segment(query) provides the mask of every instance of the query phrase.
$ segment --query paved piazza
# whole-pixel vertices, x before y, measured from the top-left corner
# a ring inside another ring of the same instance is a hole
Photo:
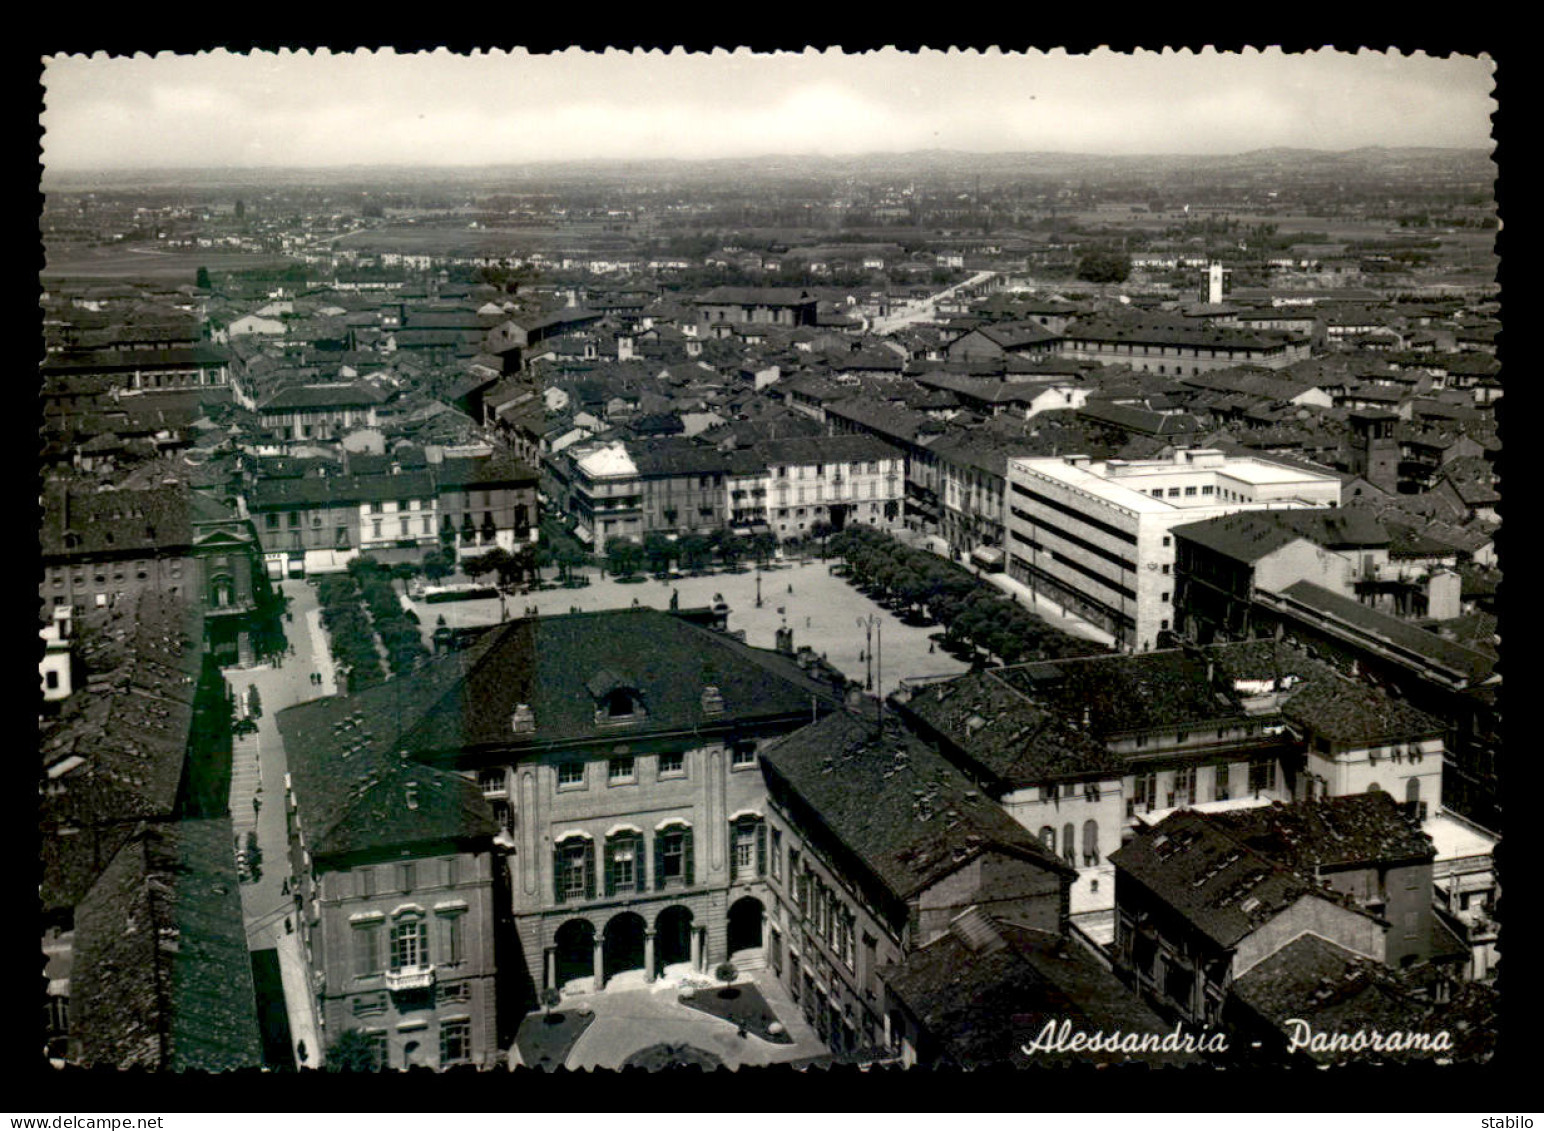
[[[706,606],[720,594],[729,606],[728,630],[745,632],[748,645],[773,649],[776,630],[785,624],[792,629],[795,649],[807,645],[853,679],[865,680],[866,633],[856,622],[872,615],[875,619],[882,670],[874,675],[885,693],[894,691],[903,677],[957,674],[969,667],[940,649],[931,651],[930,635],[942,631],[939,626],[911,627],[861,594],[845,580],[830,574],[831,562],[814,561],[777,565],[761,574],[762,608],[756,608],[757,572],[753,567],[742,573],[622,583],[590,570],[591,585],[575,589],[558,589],[508,597],[505,602],[510,618],[520,617],[523,609],[532,605],[543,615],[630,607],[634,603],[668,610],[673,592],[678,592],[680,608]],[[413,602],[426,635],[431,635],[441,614],[451,626],[494,624],[500,620],[500,601],[491,599],[438,603]]]

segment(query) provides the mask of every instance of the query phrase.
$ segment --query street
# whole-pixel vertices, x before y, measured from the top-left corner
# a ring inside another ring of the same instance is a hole
[[[276,712],[301,701],[335,693],[335,684],[314,588],[302,581],[281,582],[281,590],[290,600],[290,620],[284,628],[295,653],[282,658],[282,664],[225,669],[224,674],[233,691],[244,699],[255,686],[261,705],[256,732],[234,740],[230,809],[239,847],[245,848],[249,832],[255,831],[260,856],[259,877],[243,883],[241,889],[249,951],[277,948],[292,1036],[297,1046],[304,1040],[310,1066],[318,1064],[320,1045],[314,1017],[313,1001],[298,934],[286,929],[286,919],[293,928],[294,901],[291,895],[284,802],[285,756],[275,719]],[[321,673],[321,685],[310,682],[313,671]]]

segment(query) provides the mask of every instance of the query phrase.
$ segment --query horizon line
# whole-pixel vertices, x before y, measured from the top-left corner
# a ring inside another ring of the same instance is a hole
[[[582,164],[610,165],[667,164],[682,165],[781,160],[838,161],[942,155],[990,158],[1029,157],[1064,157],[1120,160],[1195,159],[1240,157],[1277,151],[1316,154],[1346,154],[1368,151],[1421,151],[1437,153],[1493,153],[1496,147],[1494,140],[1488,145],[1362,145],[1337,148],[1288,145],[1266,145],[1250,149],[1207,152],[1164,151],[1125,153],[1105,151],[1051,149],[978,150],[942,148],[895,150],[872,150],[850,153],[795,152],[685,157],[655,155],[634,157],[604,155],[519,161],[507,160],[420,163],[406,162],[348,162],[336,164],[261,164],[245,165],[216,164],[52,166],[40,158],[44,179],[51,174],[112,173],[239,172],[374,170],[459,170],[505,168],[538,168]]]

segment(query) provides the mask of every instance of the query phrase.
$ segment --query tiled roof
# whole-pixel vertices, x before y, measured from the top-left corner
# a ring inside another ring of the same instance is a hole
[[[1314,869],[1356,865],[1386,864],[1433,859],[1435,851],[1430,838],[1406,817],[1392,797],[1384,791],[1349,795],[1290,805],[1279,803],[1252,809],[1210,814],[1210,818],[1262,855],[1311,876]]]
[[[1162,1035],[1173,1030],[1097,960],[1064,937],[997,919],[986,919],[985,931],[952,930],[906,956],[902,964],[883,968],[880,977],[937,1044],[950,1067],[967,1069],[1010,1063],[1020,1067],[1075,1060],[1095,1064],[1139,1060],[1168,1064],[1194,1063],[1195,1054],[1024,1053],[1048,1023],[1070,1022],[1073,1031]]]
[[[1007,685],[1069,718],[1089,717],[1089,733],[1102,736],[1169,726],[1179,726],[1241,716],[1244,710],[1228,681],[1208,677],[1208,660],[1200,654],[1182,650],[1167,650],[1136,654],[1104,656],[1031,663],[1001,669],[998,675]]]
[[[1104,743],[1059,714],[1037,703],[990,670],[923,687],[911,695],[904,708],[1010,789],[1062,780],[1106,777],[1123,772],[1124,760],[1110,753]]]
[[[1279,348],[1290,342],[1304,340],[1300,334],[1282,331],[1245,331],[1215,327],[1190,325],[1183,320],[1147,315],[1139,318],[1116,318],[1100,316],[1078,321],[1068,326],[1063,337],[1070,343],[1083,341],[1106,342],[1130,342],[1151,345],[1175,345],[1192,348],[1261,350]]]
[[[859,858],[897,899],[907,900],[989,851],[1004,851],[1061,875],[1073,871],[1045,849],[1037,838],[976,789],[973,783],[943,756],[895,725],[879,738],[872,719],[843,710],[761,748],[765,772],[791,789],[818,817],[822,827]],[[1012,898],[1012,892],[1000,891],[998,898]]]
[[[1246,972],[1230,987],[1233,995],[1263,1019],[1286,1032],[1291,1020],[1305,1021],[1315,1033],[1426,1032],[1434,1035],[1443,1028],[1442,1010],[1416,1000],[1401,989],[1386,969],[1317,935],[1304,933]],[[1428,1061],[1432,1054],[1423,1050],[1407,1053],[1368,1053],[1368,1059],[1410,1056]],[[1345,1052],[1307,1053],[1326,1062],[1345,1062]]]
[[[405,749],[416,755],[447,755],[469,747],[576,741],[638,741],[655,734],[781,717],[810,711],[812,698],[830,704],[830,687],[806,677],[795,663],[650,608],[523,619],[489,632],[469,649],[442,657],[415,673],[332,706],[309,704],[279,714],[288,750],[290,730],[305,731],[299,740],[322,767],[335,761],[337,750],[354,746],[358,756],[378,748],[384,758]],[[597,705],[585,685],[602,670],[620,673],[638,694],[645,714],[624,724],[597,717]],[[531,706],[537,727],[532,738],[514,736],[510,721],[518,704]],[[709,715],[702,703],[702,687],[718,686],[725,711]],[[362,726],[333,728],[351,714],[360,714]],[[402,723],[400,739],[396,727],[399,709]],[[350,781],[363,771],[349,770]]]
[[[274,412],[315,408],[374,406],[381,404],[386,398],[370,385],[334,383],[319,384],[291,385],[278,391],[257,408],[259,412]]]
[[[1123,875],[1132,877],[1220,947],[1231,948],[1302,897],[1315,897],[1314,884],[1255,852],[1193,810],[1178,810],[1150,829],[1141,830],[1108,858],[1117,867],[1117,892]]]
[[[1334,622],[1339,621],[1370,637],[1465,675],[1473,682],[1481,682],[1492,674],[1495,664],[1487,657],[1411,625],[1407,622],[1306,581],[1300,581],[1283,590],[1284,596]]]
[[[1306,730],[1345,745],[1370,745],[1443,735],[1447,728],[1443,722],[1377,689],[1342,677],[1311,682],[1293,694],[1281,707],[1283,716]]]
[[[899,458],[902,453],[879,438],[864,434],[799,437],[762,440],[755,445],[756,453],[770,465],[785,464],[822,464],[891,459]]]
[[[182,486],[160,486],[136,490],[81,491],[62,484],[50,484],[44,492],[44,516],[39,538],[44,557],[78,559],[108,556],[148,555],[191,548],[197,523],[235,520],[233,512],[218,501]]]
[[[809,291],[798,288],[762,288],[721,286],[714,288],[692,301],[696,305],[760,305],[797,306],[818,301],[816,296]]]
[[[229,817],[143,827],[119,850],[76,911],[70,1002],[72,1044],[82,1064],[178,1071],[217,1072],[262,1067],[262,1050],[253,977],[232,848],[234,835]]]

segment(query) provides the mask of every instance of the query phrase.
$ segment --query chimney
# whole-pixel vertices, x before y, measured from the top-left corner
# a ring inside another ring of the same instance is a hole
[[[517,734],[529,734],[534,733],[535,727],[534,713],[528,704],[517,704],[512,715],[512,731]]]
[[[418,806],[418,783],[415,781],[410,781],[405,784],[405,796],[407,807],[411,810],[417,810]]]
[[[723,696],[717,686],[709,685],[704,687],[701,698],[702,707],[705,714],[712,716],[724,714],[725,706]]]

